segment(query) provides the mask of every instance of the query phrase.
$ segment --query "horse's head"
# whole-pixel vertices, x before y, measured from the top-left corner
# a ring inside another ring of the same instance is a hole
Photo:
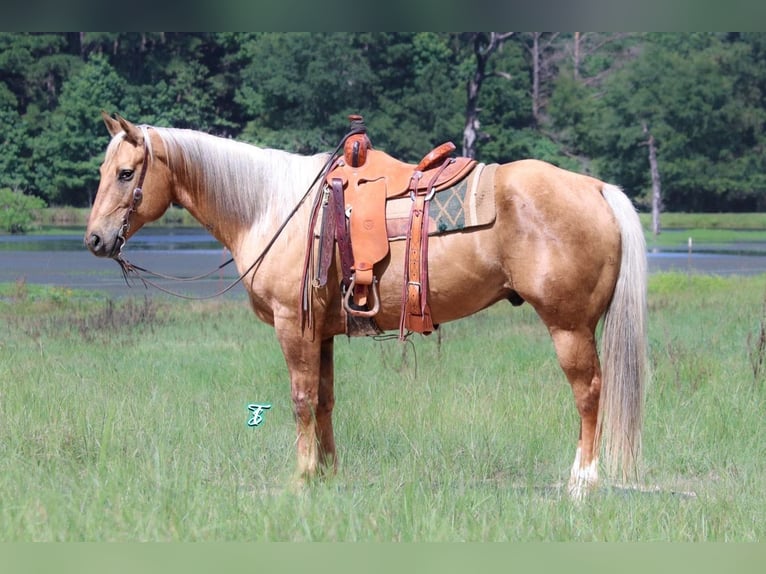
[[[172,202],[169,171],[162,157],[164,150],[159,138],[151,140],[148,128],[136,126],[118,115],[115,119],[102,112],[106,126],[112,137],[100,169],[100,181],[98,191],[88,221],[85,237],[85,243],[92,253],[98,256],[116,257],[127,240],[146,223],[158,219],[167,209]]]

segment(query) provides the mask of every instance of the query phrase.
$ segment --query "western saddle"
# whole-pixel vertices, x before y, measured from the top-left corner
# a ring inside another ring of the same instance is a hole
[[[465,157],[449,157],[456,148],[452,142],[447,142],[430,151],[417,165],[402,162],[381,151],[373,149],[361,116],[351,115],[352,129],[343,146],[343,154],[335,159],[324,178],[324,190],[320,202],[315,206],[312,228],[320,221],[317,273],[313,283],[317,287],[325,286],[336,242],[339,250],[343,291],[343,309],[351,317],[372,318],[379,312],[380,304],[374,267],[389,253],[389,241],[386,228],[386,200],[409,195],[412,203],[407,239],[399,339],[404,339],[407,330],[429,335],[434,329],[428,299],[428,203],[436,192],[452,187],[468,175],[476,164],[475,160]],[[321,220],[317,214],[321,207]]]

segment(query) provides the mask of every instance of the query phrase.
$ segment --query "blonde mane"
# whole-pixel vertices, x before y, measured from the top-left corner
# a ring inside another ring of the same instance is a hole
[[[192,130],[141,125],[151,160],[155,159],[148,130],[153,130],[162,140],[168,157],[169,167],[188,187],[195,202],[206,205],[216,220],[246,227],[250,227],[264,221],[277,224],[284,220],[305,193],[327,159],[327,154],[304,156],[274,149],[265,148]],[[125,134],[120,133],[112,139],[106,153],[112,153]]]

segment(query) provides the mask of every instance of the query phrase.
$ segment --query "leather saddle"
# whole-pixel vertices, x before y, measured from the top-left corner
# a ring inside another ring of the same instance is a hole
[[[314,283],[320,286],[326,283],[329,264],[333,254],[332,243],[337,243],[340,255],[345,311],[351,316],[373,318],[380,308],[373,266],[386,257],[390,249],[386,225],[386,200],[410,195],[412,204],[406,250],[400,331],[400,339],[407,330],[428,334],[434,330],[427,299],[427,285],[428,203],[435,193],[456,185],[472,171],[477,161],[466,157],[450,157],[456,148],[451,141],[432,149],[418,164],[407,164],[371,147],[361,116],[349,116],[356,131],[345,140],[342,156],[338,157],[326,175],[321,228],[318,280]]]

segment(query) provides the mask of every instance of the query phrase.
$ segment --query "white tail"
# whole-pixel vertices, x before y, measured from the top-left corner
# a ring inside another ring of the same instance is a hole
[[[637,472],[637,464],[640,457],[645,384],[647,376],[647,306],[646,301],[647,279],[646,247],[641,223],[629,198],[617,186],[605,185],[602,193],[619,223],[622,241],[622,257],[619,275],[611,303],[604,317],[601,346],[602,386],[597,428],[596,446],[603,439],[603,461],[608,475],[614,477],[621,467],[623,482]]]

